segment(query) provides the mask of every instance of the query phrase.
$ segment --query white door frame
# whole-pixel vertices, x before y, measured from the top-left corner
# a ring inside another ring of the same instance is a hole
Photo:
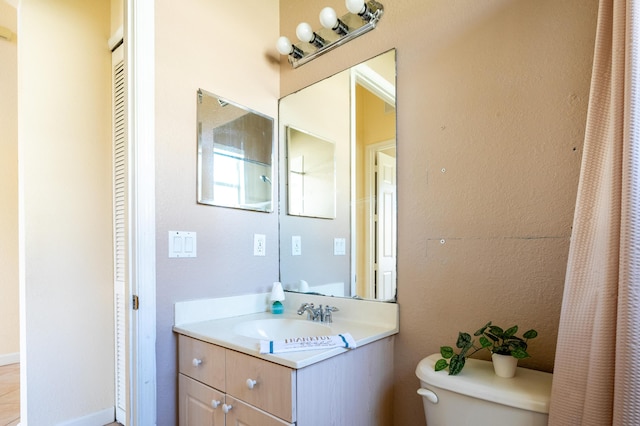
[[[350,121],[351,159],[350,163],[351,173],[350,183],[351,205],[350,220],[352,231],[356,221],[356,203],[354,199],[356,192],[356,121],[356,87],[358,84],[364,87],[387,103],[395,107],[396,103],[396,97],[395,86],[386,80],[379,74],[366,64],[363,63],[351,68],[350,89]],[[350,281],[351,295],[357,294],[357,242],[352,233],[351,242],[351,264]]]
[[[127,370],[128,374],[128,401],[127,412],[130,426],[156,425],[156,295],[155,212],[155,58],[154,39],[155,35],[154,2],[139,0],[125,0],[125,62],[127,77],[127,130],[129,141],[129,215],[127,235],[128,247],[129,304],[127,323],[129,350]],[[137,295],[140,302],[138,310],[133,310],[133,295]]]

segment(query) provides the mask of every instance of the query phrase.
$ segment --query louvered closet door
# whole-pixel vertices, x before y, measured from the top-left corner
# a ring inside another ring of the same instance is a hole
[[[126,307],[126,237],[125,233],[126,225],[127,169],[125,87],[125,74],[124,69],[123,46],[121,45],[112,53],[113,81],[113,205],[114,264],[115,351],[115,374],[116,378],[115,391],[116,420],[126,426],[127,391],[126,386]]]

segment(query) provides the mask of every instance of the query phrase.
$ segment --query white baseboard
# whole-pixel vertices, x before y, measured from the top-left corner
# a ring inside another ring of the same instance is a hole
[[[86,426],[105,425],[110,423],[115,422],[115,407],[110,407],[98,412],[92,413],[92,414],[58,424],[58,426]]]
[[[19,352],[15,352],[17,353],[1,354],[0,355],[0,366],[1,366],[18,363],[20,362],[20,356]]]

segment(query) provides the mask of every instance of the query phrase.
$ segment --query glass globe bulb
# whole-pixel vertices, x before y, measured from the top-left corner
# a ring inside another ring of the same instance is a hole
[[[297,26],[296,30],[296,34],[299,39],[304,42],[311,42],[314,38],[314,33],[311,27],[308,23],[302,22]]]
[[[320,22],[323,27],[328,29],[332,29],[336,26],[338,22],[336,13],[334,9],[330,7],[326,7],[321,10],[319,17]]]
[[[346,0],[346,6],[349,11],[350,12],[354,14],[359,14],[363,12],[365,8],[365,1],[363,0]]]
[[[286,55],[290,54],[292,50],[292,44],[288,38],[284,36],[282,36],[277,39],[276,47],[279,53]]]

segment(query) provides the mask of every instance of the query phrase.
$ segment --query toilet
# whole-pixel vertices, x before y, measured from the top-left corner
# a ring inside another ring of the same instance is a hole
[[[518,367],[515,378],[502,378],[494,374],[492,362],[474,359],[467,359],[464,369],[456,376],[449,376],[447,370],[436,372],[434,368],[436,361],[441,358],[441,354],[433,354],[421,360],[416,369],[416,375],[420,379],[421,387],[417,392],[422,398],[428,426],[494,426],[498,425],[519,426],[546,426],[548,422],[548,415],[551,390],[552,374]]]

